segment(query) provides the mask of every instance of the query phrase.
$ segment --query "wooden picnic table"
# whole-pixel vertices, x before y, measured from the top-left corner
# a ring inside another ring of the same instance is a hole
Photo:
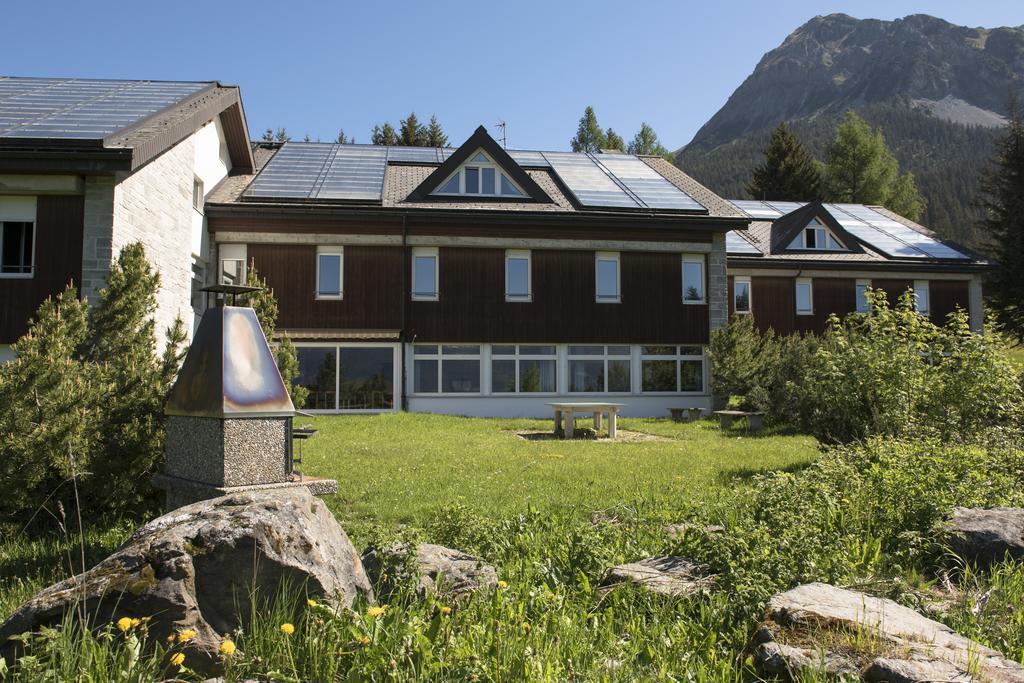
[[[720,425],[722,429],[726,429],[730,427],[735,419],[745,418],[747,422],[747,429],[751,432],[756,432],[762,430],[764,412],[754,411],[726,410],[713,411],[720,418]]]
[[[616,437],[618,412],[625,405],[620,403],[590,402],[570,402],[568,403],[549,403],[554,412],[554,431],[556,435],[562,434],[564,438],[573,438],[575,427],[575,418],[577,413],[589,413],[593,414],[594,430],[600,432],[602,425],[602,416],[608,414],[608,436],[613,439]],[[565,421],[565,429],[562,428],[563,417]]]

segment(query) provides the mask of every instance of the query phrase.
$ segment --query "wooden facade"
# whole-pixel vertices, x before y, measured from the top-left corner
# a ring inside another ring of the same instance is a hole
[[[37,200],[34,241],[35,249],[33,277],[29,278],[0,278],[0,343],[12,343],[26,333],[30,319],[34,318],[38,307],[46,298],[60,293],[70,282],[79,287],[81,278],[84,211],[84,198],[79,195],[40,195]]]

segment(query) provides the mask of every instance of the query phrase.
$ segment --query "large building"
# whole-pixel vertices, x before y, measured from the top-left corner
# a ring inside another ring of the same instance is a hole
[[[85,293],[93,293],[113,253],[129,239],[143,239],[166,281],[161,296],[161,323],[203,305],[194,292],[206,282],[241,282],[253,266],[273,289],[281,308],[277,327],[298,346],[302,383],[311,390],[306,410],[349,412],[412,410],[474,415],[538,416],[555,400],[604,400],[624,403],[624,415],[665,415],[670,407],[711,407],[706,347],[712,330],[725,324],[730,313],[751,313],[759,325],[785,332],[820,330],[827,314],[856,311],[866,286],[882,287],[894,295],[912,286],[923,311],[937,319],[956,304],[968,309],[980,325],[980,273],[985,262],[880,208],[847,205],[728,202],[658,156],[504,150],[481,127],[457,149],[298,143],[248,145],[237,90],[211,84],[183,84],[233,95],[223,108],[207,107],[133,166],[105,175],[97,169],[66,173],[83,189],[61,200],[89,208],[89,183],[109,185],[115,215],[105,223],[103,261],[92,256],[88,219],[66,218],[63,270],[45,265],[12,237],[20,279],[40,281],[18,304],[22,309],[4,313],[2,344],[14,340],[40,299],[69,279],[83,279]],[[176,219],[149,223],[118,219],[118,188],[178,157],[191,158],[193,165],[173,164],[176,192],[141,194],[136,209],[160,215],[187,200],[189,223]],[[20,198],[0,200],[7,269],[7,224],[44,235],[46,201],[38,169],[33,183],[13,192],[0,174],[0,192]],[[8,116],[26,118],[0,81],[0,168],[7,169],[12,149],[22,151],[23,164],[41,160],[52,140],[33,151],[3,129]],[[210,127],[217,132],[216,172],[203,175],[196,139]],[[194,91],[133,123],[142,128],[166,112],[188,111]],[[92,153],[127,146],[107,132]],[[0,302],[18,299],[8,281],[0,279]],[[33,196],[37,212],[15,213]]]

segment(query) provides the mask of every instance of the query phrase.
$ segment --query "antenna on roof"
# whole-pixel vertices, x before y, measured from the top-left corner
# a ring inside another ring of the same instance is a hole
[[[507,148],[506,126],[506,122],[504,120],[500,120],[495,126],[501,130],[501,134],[500,139],[503,149]]]

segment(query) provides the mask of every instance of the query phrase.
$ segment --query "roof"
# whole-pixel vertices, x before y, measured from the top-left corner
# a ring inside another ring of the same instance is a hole
[[[105,172],[136,169],[190,135],[214,118],[220,116],[233,164],[237,169],[249,171],[254,167],[238,88],[213,81],[171,81],[0,77],[0,169],[30,171]]]

